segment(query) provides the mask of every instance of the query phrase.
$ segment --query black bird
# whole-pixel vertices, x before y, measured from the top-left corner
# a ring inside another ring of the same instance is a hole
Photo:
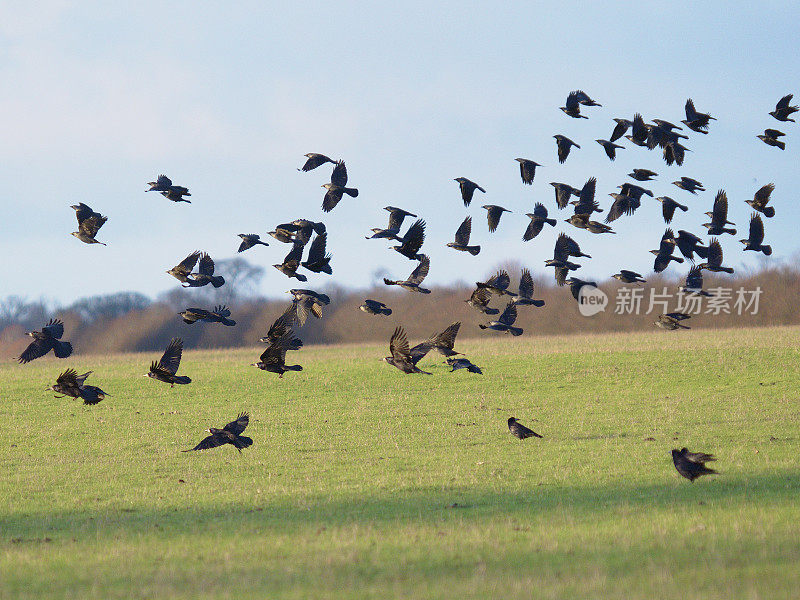
[[[419,263],[406,280],[391,280],[384,278],[385,285],[397,285],[408,291],[417,292],[425,294],[429,294],[431,290],[421,287],[422,282],[428,274],[430,265],[430,261],[428,255],[423,255]]]
[[[268,372],[277,373],[281,379],[284,373],[290,371],[303,371],[302,365],[286,365],[286,352],[289,350],[297,350],[303,346],[302,341],[294,337],[294,332],[290,329],[286,328],[281,336],[269,340],[269,345],[260,356],[259,361],[250,365]]]
[[[257,234],[238,234],[242,241],[238,249],[239,254],[240,253],[258,244],[262,245],[269,246],[269,244],[260,240],[260,236]]]
[[[735,271],[733,268],[722,266],[723,256],[722,248],[719,242],[716,238],[711,238],[708,248],[707,262],[697,265],[701,269],[705,269],[714,272],[725,272],[731,274]]]
[[[603,106],[592,99],[582,90],[577,90],[573,92],[577,97],[578,101],[581,105],[588,106]]]
[[[231,312],[225,305],[215,306],[213,311],[209,311],[199,308],[188,308],[179,313],[185,323],[190,324],[200,321],[212,323],[217,322],[227,326],[236,326],[236,321],[229,319]]]
[[[596,188],[596,177],[590,177],[582,188],[579,194],[577,201],[572,201],[575,207],[573,212],[576,214],[581,214],[590,215],[594,212],[603,212],[595,198]]]
[[[318,319],[321,319],[323,315],[322,311],[323,307],[329,305],[330,301],[329,296],[306,289],[292,289],[288,291],[293,295],[293,303],[297,318],[297,321],[301,326],[305,324],[309,311]]]
[[[455,233],[454,242],[447,243],[446,246],[455,249],[455,250],[468,252],[473,256],[478,254],[481,248],[480,245],[469,246],[469,242],[471,234],[471,230],[472,218],[468,216],[464,220],[460,225]]]
[[[763,244],[764,236],[764,225],[759,215],[756,212],[752,213],[749,228],[749,235],[748,239],[738,240],[745,245],[744,251],[751,250],[762,253],[769,257],[772,253],[771,246]]]
[[[684,325],[680,322],[691,317],[689,314],[677,312],[676,312],[659,315],[658,320],[653,323],[660,328],[667,330],[690,329],[690,327]]]
[[[659,273],[665,270],[669,265],[671,261],[681,263],[685,262],[683,258],[672,256],[676,245],[674,233],[669,227],[662,236],[659,249],[649,251],[656,256],[654,263],[654,268],[655,272]]]
[[[624,194],[610,193],[609,195],[613,197],[614,201],[609,209],[608,213],[604,221],[607,224],[616,220],[624,215],[632,215],[641,206],[641,202],[638,198]]]
[[[619,186],[620,190],[620,194],[632,197],[640,201],[643,195],[647,195],[653,197],[652,191],[632,183],[626,182]]]
[[[662,215],[666,224],[671,223],[672,219],[673,219],[676,208],[680,208],[684,212],[688,211],[688,207],[679,203],[671,198],[666,196],[656,198],[657,201],[662,202]]]
[[[108,218],[94,211],[87,205],[83,203],[76,204],[70,207],[75,210],[78,223],[78,231],[70,233],[83,242],[89,244],[96,244],[107,245],[94,239],[99,230],[106,222]]]
[[[387,315],[387,316],[392,314],[392,310],[383,303],[378,301],[369,299],[365,299],[363,304],[358,308],[361,310],[369,314],[378,315]]]
[[[481,207],[487,210],[487,215],[489,232],[495,232],[499,224],[500,219],[503,212],[511,212],[511,211],[502,207],[495,205],[484,205]]]
[[[299,323],[296,303],[293,302],[273,323],[268,331],[267,335],[259,339],[260,342],[270,344],[282,338],[288,333],[292,333],[291,327]],[[296,350],[303,346],[302,341],[298,339],[292,340],[293,345],[287,349],[291,350]]]
[[[296,219],[290,223],[286,223],[278,226],[279,229],[290,231],[294,232],[293,243],[299,244],[304,246],[310,241],[313,234],[322,235],[326,233],[326,226],[321,222],[315,222],[305,219]]]
[[[640,113],[636,113],[632,122],[631,123],[631,134],[624,137],[636,145],[643,147],[647,147],[647,140],[649,135],[649,131],[641,114]]]
[[[568,260],[570,256],[586,256],[580,250],[576,242],[571,238],[562,232],[557,239],[554,247],[553,258],[545,261],[545,265],[555,267],[555,276],[557,284],[562,287],[565,284],[568,271],[580,269],[580,265],[573,263]]]
[[[91,371],[80,375],[72,368],[60,374],[55,385],[46,389],[51,390],[57,394],[62,394],[56,398],[67,396],[75,398],[82,398],[84,405],[94,405],[100,402],[110,395],[105,392],[99,387],[85,384],[85,381],[92,372]]]
[[[712,211],[704,213],[711,217],[711,222],[702,225],[707,228],[709,235],[720,235],[726,233],[736,235],[736,229],[723,227],[727,224],[735,224],[727,220],[728,205],[727,196],[724,190],[719,190],[715,198]]]
[[[685,230],[678,230],[678,236],[674,238],[674,239],[682,255],[692,261],[695,252],[701,258],[706,258],[708,254],[708,247],[700,245],[701,238]]]
[[[303,274],[297,273],[302,257],[303,249],[303,245],[298,243],[294,243],[291,251],[287,254],[282,263],[272,265],[278,270],[290,278],[295,278],[302,282],[307,281],[307,277]]]
[[[703,281],[702,270],[697,266],[692,266],[692,267],[686,277],[685,286],[680,288],[680,291],[689,295],[710,297],[713,295],[703,289]]]
[[[615,118],[613,119],[616,123],[615,127],[610,137],[610,142],[614,142],[624,136],[632,125],[632,121],[622,118]]]
[[[679,450],[674,449],[671,451],[674,465],[679,474],[693,483],[694,480],[703,475],[713,474],[717,474],[717,471],[706,467],[704,463],[716,460],[712,454],[689,452],[686,447]]]
[[[616,234],[611,227],[599,222],[590,220],[590,214],[574,214],[569,219],[565,219],[565,221],[580,229],[588,230],[591,233],[596,234],[607,233]]]
[[[267,233],[278,241],[282,243],[294,243],[295,239],[295,231],[280,225],[273,231]]]
[[[322,206],[323,212],[330,212],[338,203],[342,198],[344,193],[354,198],[358,196],[358,189],[354,188],[347,188],[346,186],[348,179],[347,171],[344,161],[340,160],[335,163],[330,182],[322,185],[327,191],[324,197]]]
[[[586,281],[573,277],[568,278],[565,282],[570,287],[570,291],[573,297],[576,301],[580,302],[580,298],[581,292],[584,287],[592,287],[597,288],[597,284],[594,282]]]
[[[514,300],[510,300],[507,305],[504,311],[496,321],[491,321],[486,324],[479,324],[479,328],[484,329],[489,329],[502,332],[510,333],[514,336],[520,336],[523,332],[523,328],[514,327],[513,325],[517,318],[517,308]]]
[[[566,160],[570,152],[572,145],[580,149],[580,146],[568,138],[562,135],[558,134],[553,136],[556,140],[558,153],[558,158],[559,162],[563,164]]]
[[[621,145],[617,144],[612,141],[600,139],[596,139],[595,141],[602,146],[609,159],[612,161],[614,161],[616,157],[616,149],[624,149],[625,147]]]
[[[73,348],[70,342],[60,341],[64,331],[64,327],[63,322],[59,319],[50,319],[46,325],[39,331],[26,332],[33,340],[17,359],[20,364],[24,364],[36,359],[44,356],[52,350],[57,358],[68,358],[72,353]]]
[[[652,179],[659,174],[655,172],[647,169],[634,168],[631,173],[628,174],[628,176],[638,181],[647,181],[654,180]]]
[[[323,273],[332,274],[332,269],[330,266],[331,254],[326,254],[327,232],[315,237],[310,246],[307,261],[301,263],[303,267],[314,273]]]
[[[366,239],[383,238],[393,239],[400,241],[399,235],[400,229],[406,216],[417,217],[417,215],[399,208],[388,206],[383,209],[389,211],[389,221],[386,229],[372,228],[373,236],[366,236]]]
[[[527,268],[523,267],[519,285],[519,297],[514,300],[516,305],[530,305],[538,307],[544,306],[545,302],[542,300],[537,300],[533,299],[534,288],[534,284],[532,276],[530,272]]]
[[[797,106],[790,106],[790,103],[793,97],[793,94],[788,94],[779,100],[776,105],[775,110],[770,112],[769,114],[778,120],[784,122],[788,121],[795,122],[795,120],[789,117],[791,115],[799,110]]]
[[[241,434],[249,424],[249,417],[248,413],[244,412],[239,414],[236,420],[225,425],[222,429],[212,428],[205,430],[211,434],[202,440],[193,448],[189,450],[182,450],[185,452],[208,449],[218,447],[227,444],[231,444],[241,453],[242,449],[250,446],[254,443],[252,439]]]
[[[460,188],[461,196],[465,206],[468,206],[472,200],[474,193],[476,189],[484,193],[485,193],[485,189],[469,179],[462,177],[458,177],[453,180],[458,182]]]
[[[425,354],[432,350],[436,350],[445,357],[450,357],[463,354],[454,350],[455,340],[461,324],[460,322],[454,322],[440,333],[434,333],[425,341],[413,347],[410,352],[415,365]]]
[[[187,200],[182,196],[191,196],[187,188],[180,186],[172,186],[169,190],[160,192],[162,196],[174,202],[182,202],[191,203],[191,201]]]
[[[766,205],[769,203],[771,194],[774,190],[775,186],[774,183],[769,183],[761,187],[755,194],[753,200],[746,200],[746,203],[752,207],[755,210],[761,213],[766,217],[770,218],[774,216],[775,212],[774,208]]]
[[[677,142],[670,142],[663,147],[663,158],[669,167],[675,164],[682,166],[685,159],[685,152],[690,150],[688,148]]]
[[[309,153],[304,155],[307,159],[305,163],[298,171],[307,172],[316,168],[326,163],[330,162],[335,164],[337,162],[322,154],[316,153]]]
[[[162,174],[158,176],[157,181],[147,182],[150,187],[146,192],[151,191],[155,191],[162,192],[169,191],[172,185],[172,181],[165,175]]]
[[[688,139],[688,136],[672,131],[678,127],[669,122],[658,119],[654,119],[654,123],[646,126],[648,131],[647,148],[651,150],[655,149],[657,146],[663,148],[670,144],[678,144],[681,139]]]
[[[531,220],[523,235],[523,241],[528,241],[536,237],[542,230],[545,224],[552,226],[556,226],[556,220],[554,219],[548,218],[548,210],[543,204],[536,202],[533,213],[528,213],[525,215],[531,219]]]
[[[499,270],[495,275],[491,277],[485,282],[477,282],[476,287],[487,289],[491,292],[500,296],[504,295],[515,296],[518,294],[506,290],[510,284],[510,278],[508,274],[505,270]]]
[[[767,128],[769,129],[765,129],[764,134],[756,136],[763,141],[766,145],[777,147],[782,150],[785,150],[785,142],[778,139],[780,137],[785,136],[785,133],[775,129],[771,129]]]
[[[412,260],[421,260],[421,255],[419,251],[424,243],[426,223],[423,219],[417,219],[409,228],[400,240],[400,245],[390,247],[402,255]]]
[[[416,373],[431,374],[418,368],[412,357],[405,331],[402,327],[397,327],[390,339],[390,355],[381,359],[389,364],[394,366],[406,374]]]
[[[528,185],[532,185],[535,175],[535,170],[537,166],[543,166],[534,161],[523,158],[516,158],[515,160],[519,162],[521,177],[524,184]]]
[[[676,186],[689,192],[696,195],[697,191],[706,191],[702,183],[694,179],[687,177],[680,177],[682,178],[678,181],[671,182]]]
[[[564,113],[573,118],[581,118],[588,119],[588,117],[580,114],[580,104],[578,94],[575,90],[568,95],[566,102],[566,106],[560,108]]]
[[[182,355],[183,343],[181,338],[173,338],[167,347],[160,360],[152,362],[149,371],[145,376],[159,380],[166,383],[170,383],[170,387],[174,387],[175,384],[189,384],[192,380],[187,376],[177,376],[176,374],[179,367]]]
[[[169,270],[165,271],[183,283],[189,283],[189,276],[201,255],[200,251],[195,251],[189,255],[177,265]]]
[[[477,366],[473,364],[470,360],[465,358],[460,358],[450,357],[446,359],[446,363],[451,367],[451,373],[459,369],[466,369],[470,372],[480,374],[482,374],[482,370]]]
[[[563,209],[568,205],[570,197],[574,195],[577,197],[580,195],[580,190],[564,183],[554,182],[550,182],[550,185],[554,187],[555,193],[556,203],[559,209]]]
[[[627,284],[634,283],[644,283],[647,281],[641,277],[643,276],[636,272],[629,270],[622,269],[619,273],[612,275],[612,278],[618,279],[620,281]]]
[[[715,118],[706,113],[701,113],[696,110],[692,99],[687,99],[685,106],[686,119],[681,121],[683,123],[690,129],[699,133],[707,134],[710,120],[716,120]]]
[[[491,291],[488,288],[478,287],[465,302],[482,313],[490,315],[498,314],[500,310],[488,307],[488,304],[491,299],[492,295]]]
[[[544,438],[542,436],[518,422],[516,418],[510,417],[508,420],[508,429],[511,434],[521,440],[531,437]]]
[[[197,273],[190,273],[187,277],[184,287],[201,287],[210,283],[214,288],[220,288],[225,282],[223,276],[214,276],[214,271],[215,267],[214,262],[206,252],[200,254]]]

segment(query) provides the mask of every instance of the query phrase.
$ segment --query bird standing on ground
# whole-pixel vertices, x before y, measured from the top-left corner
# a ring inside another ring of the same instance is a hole
[[[181,338],[173,338],[170,342],[162,356],[158,362],[152,361],[149,371],[145,376],[159,380],[166,383],[170,383],[170,387],[174,387],[175,384],[187,384],[191,383],[191,379],[187,376],[177,376],[176,374],[179,367],[182,355],[183,343]]]
[[[717,471],[706,467],[704,463],[716,460],[712,454],[689,452],[685,447],[680,450],[674,449],[671,452],[674,465],[679,474],[693,483],[694,480],[703,475],[713,474],[717,474]]]
[[[354,188],[347,188],[348,176],[346,167],[344,161],[340,160],[336,162],[331,175],[331,182],[322,185],[327,191],[323,199],[322,210],[325,212],[331,212],[342,198],[345,193],[354,198],[358,196],[358,189]]]
[[[531,437],[543,438],[543,436],[538,434],[537,433],[518,422],[515,417],[510,417],[508,420],[508,429],[511,434],[521,440]]]
[[[72,353],[73,348],[70,342],[60,341],[64,331],[64,327],[63,322],[59,319],[50,319],[46,325],[39,331],[26,332],[33,340],[17,359],[20,364],[25,364],[31,361],[44,356],[52,350],[57,358],[68,358]]]
[[[95,239],[95,237],[99,230],[106,222],[108,218],[94,211],[87,205],[81,202],[77,205],[70,206],[76,211],[76,216],[78,223],[78,231],[70,233],[83,242],[89,244],[96,244],[107,245]]]
[[[484,193],[486,190],[476,183],[464,177],[459,177],[454,179],[459,185],[461,196],[465,206],[468,206],[472,200],[474,193],[476,189]]]
[[[254,443],[252,439],[241,435],[249,423],[249,417],[248,413],[244,412],[239,414],[236,420],[225,425],[222,429],[212,428],[205,430],[211,434],[202,440],[193,448],[189,450],[184,450],[181,452],[187,452],[208,449],[218,447],[227,444],[231,444],[241,453],[242,449],[250,446]]]

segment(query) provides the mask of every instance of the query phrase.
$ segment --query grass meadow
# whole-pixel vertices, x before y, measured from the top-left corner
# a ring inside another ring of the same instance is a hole
[[[309,347],[288,356],[305,370],[279,377],[250,367],[262,350],[185,351],[179,374],[192,376],[193,384],[173,388],[142,376],[159,353],[41,359],[27,365],[0,365],[0,597],[5,598],[596,598],[796,599],[800,585],[800,377],[798,370],[800,328],[774,328],[546,337],[459,339],[456,347],[484,369],[484,376],[450,371],[437,353],[420,364],[434,375],[405,375],[381,361],[389,345]],[[203,430],[232,421],[240,411],[250,411],[253,446],[239,455],[232,446],[184,454],[206,435]],[[94,407],[44,391],[66,367],[95,371],[88,381],[113,395]],[[717,454],[720,474],[689,483],[673,469],[669,450],[683,447]],[[545,437],[520,441],[509,435],[505,422],[512,415]]]

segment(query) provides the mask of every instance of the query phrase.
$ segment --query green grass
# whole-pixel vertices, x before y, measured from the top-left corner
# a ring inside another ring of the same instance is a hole
[[[289,355],[306,370],[279,378],[250,367],[259,350],[186,352],[179,373],[193,377],[193,384],[173,388],[142,377],[153,355],[79,356],[0,366],[0,473],[0,598],[487,598],[504,596],[546,598],[793,598],[800,587],[800,501],[798,327],[766,329],[512,339],[492,336],[457,344],[486,374],[449,373],[437,355],[423,361],[435,375],[407,376],[380,361],[386,346],[307,348]],[[230,422],[242,410],[250,411],[253,446],[239,455],[231,445],[199,453],[180,453],[203,438],[205,428]],[[114,395],[93,408],[43,390],[66,366],[95,371],[89,381]],[[689,483],[674,472],[669,451],[683,446],[717,454],[720,474]],[[507,433],[506,418],[514,416],[546,437],[520,442]]]

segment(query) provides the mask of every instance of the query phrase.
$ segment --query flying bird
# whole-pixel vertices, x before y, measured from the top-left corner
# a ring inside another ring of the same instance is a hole
[[[385,285],[397,285],[408,291],[429,294],[431,290],[421,287],[422,282],[428,274],[430,265],[430,261],[428,255],[423,255],[419,263],[406,280],[391,280],[384,278]]]
[[[616,157],[616,149],[624,149],[625,147],[621,145],[617,144],[612,141],[600,139],[596,139],[595,141],[602,146],[606,154],[611,161],[614,161]]]
[[[330,182],[322,185],[327,191],[324,197],[322,206],[323,212],[331,212],[342,198],[345,193],[354,198],[358,196],[358,189],[345,187],[348,181],[347,170],[344,161],[340,160],[335,163]]]
[[[451,367],[451,373],[459,369],[466,369],[470,372],[480,374],[482,374],[482,370],[477,366],[473,364],[470,360],[465,358],[460,358],[450,357],[446,359],[446,363]]]
[[[714,272],[723,272],[731,274],[735,271],[733,268],[722,266],[723,258],[723,253],[722,248],[719,242],[716,238],[711,238],[708,248],[707,262],[697,265],[701,269],[705,269]]]
[[[545,302],[542,300],[537,300],[533,299],[534,288],[534,284],[532,276],[530,272],[527,268],[523,268],[519,284],[519,297],[514,300],[515,304],[519,306],[526,305],[530,305],[538,307],[544,306]]]
[[[256,245],[262,245],[269,246],[269,244],[260,240],[260,236],[257,234],[238,234],[242,241],[238,249],[239,254],[240,253]]]
[[[570,287],[570,291],[573,297],[577,302],[581,303],[581,295],[583,288],[588,287],[592,287],[597,288],[596,282],[585,281],[575,277],[571,277],[566,279],[565,283]]]
[[[570,197],[574,195],[577,197],[580,195],[580,190],[564,183],[554,182],[550,182],[550,185],[554,187],[556,202],[558,208],[563,209],[567,207]]]
[[[776,104],[775,110],[770,112],[769,114],[778,120],[784,122],[788,121],[795,122],[795,120],[789,117],[791,115],[799,110],[797,106],[790,106],[790,103],[793,97],[793,94],[788,94],[779,100]]]
[[[414,217],[418,216],[399,208],[388,206],[383,209],[389,211],[389,221],[386,229],[376,228],[372,228],[373,236],[365,236],[366,239],[385,238],[392,239],[400,241],[399,235],[400,229],[404,220],[407,216]]]
[[[431,373],[423,371],[416,366],[416,362],[412,359],[411,352],[407,338],[404,330],[401,326],[396,328],[390,339],[390,356],[384,357],[382,360],[395,367],[407,374],[416,373],[426,374],[430,375]]]
[[[423,219],[417,219],[409,228],[400,240],[400,245],[390,247],[402,255],[412,260],[421,260],[422,255],[419,252],[425,240],[425,232],[426,224]]]
[[[642,275],[634,271],[623,269],[618,273],[611,276],[616,279],[626,284],[637,283],[645,283],[646,281],[642,276]]]
[[[177,265],[169,270],[165,271],[183,283],[189,283],[189,276],[201,255],[200,251],[196,251],[190,254]]]
[[[707,134],[710,120],[716,120],[715,118],[706,113],[701,113],[696,110],[692,99],[687,99],[685,106],[686,119],[681,121],[690,129],[699,133]]]
[[[464,301],[469,305],[481,312],[490,315],[498,314],[499,310],[488,306],[492,296],[492,292],[487,288],[477,287],[472,293],[470,298]]]
[[[563,107],[559,107],[564,113],[573,118],[581,118],[588,119],[588,117],[580,114],[580,104],[578,94],[575,90],[568,95],[566,101],[566,105]]]
[[[518,422],[516,418],[510,417],[508,420],[508,429],[511,434],[521,440],[531,437],[543,438],[544,437]]]
[[[309,312],[318,319],[321,319],[323,315],[322,311],[323,307],[330,304],[330,299],[328,295],[315,292],[316,291],[305,289],[292,289],[288,291],[293,295],[293,304],[296,314],[296,320],[302,327],[307,319]]]
[[[690,260],[694,261],[693,256],[695,252],[700,258],[706,258],[708,254],[708,247],[701,245],[701,238],[685,230],[678,230],[678,237],[673,237],[682,255]]]
[[[166,383],[170,383],[170,387],[174,387],[175,384],[187,384],[191,383],[191,379],[187,376],[176,376],[181,361],[183,345],[182,339],[173,337],[162,356],[158,362],[152,361],[149,371],[145,376],[159,380]]]
[[[517,308],[514,300],[510,300],[507,305],[504,311],[496,321],[491,321],[486,324],[479,324],[479,328],[503,332],[510,333],[514,336],[520,336],[523,332],[523,328],[514,327],[513,325],[517,318]]]
[[[321,273],[332,274],[332,269],[330,266],[331,255],[326,253],[327,233],[316,236],[310,245],[307,260],[300,264],[310,271],[316,273]]]
[[[770,218],[774,216],[775,212],[774,208],[766,205],[769,203],[771,194],[774,190],[775,186],[774,183],[770,183],[763,186],[757,191],[756,191],[752,200],[746,200],[745,202],[755,210],[761,213],[766,217]]]
[[[83,242],[89,244],[96,244],[107,245],[95,239],[95,237],[99,230],[106,222],[108,218],[94,211],[87,205],[82,202],[76,205],[70,207],[75,210],[78,223],[78,231],[70,233]]]
[[[281,335],[269,340],[269,345],[260,356],[259,361],[250,365],[268,372],[277,373],[281,379],[284,373],[290,371],[303,371],[302,365],[286,365],[286,354],[288,350],[297,350],[303,346],[302,341],[294,337],[294,332],[287,327]]]
[[[536,202],[533,213],[528,213],[525,215],[531,219],[523,235],[523,241],[528,241],[536,237],[543,229],[545,224],[555,227],[556,223],[556,219],[548,218],[548,210],[542,203]]]
[[[209,311],[201,308],[188,308],[179,313],[185,323],[190,324],[200,321],[211,323],[217,322],[227,326],[236,326],[236,321],[229,319],[231,312],[225,305],[215,306],[213,311]]]
[[[322,154],[316,153],[308,153],[304,155],[307,159],[305,163],[298,171],[307,172],[329,162],[334,164],[337,162]]]
[[[46,325],[39,331],[32,331],[25,334],[33,338],[33,340],[17,359],[20,364],[25,364],[31,361],[44,356],[52,350],[57,358],[68,358],[72,353],[73,348],[70,342],[60,340],[64,333],[64,327],[63,322],[59,319],[50,319]]]
[[[687,177],[681,177],[681,179],[677,181],[671,182],[676,186],[689,192],[696,195],[697,191],[706,191],[702,183],[694,179]]]
[[[91,371],[80,375],[73,369],[68,369],[59,375],[55,384],[47,388],[58,394],[62,394],[62,396],[55,395],[56,398],[67,396],[74,398],[82,398],[84,405],[94,405],[100,402],[110,395],[105,392],[99,387],[85,384],[85,381],[92,372]]]
[[[676,208],[680,209],[684,212],[688,211],[688,207],[679,203],[668,196],[663,196],[655,198],[657,201],[662,202],[662,215],[665,223],[670,224],[673,218]]]
[[[487,210],[487,215],[489,232],[495,232],[499,224],[499,222],[503,212],[511,212],[511,211],[500,206],[494,205],[484,205],[481,207]]]
[[[659,249],[649,251],[656,256],[654,263],[654,268],[655,272],[659,273],[665,270],[672,261],[683,263],[685,259],[673,255],[676,244],[674,233],[669,227],[662,236]]]
[[[687,275],[684,286],[680,288],[680,291],[689,295],[710,297],[713,295],[703,289],[703,281],[702,270],[697,266],[692,266],[692,267]]]
[[[659,315],[658,320],[653,323],[660,328],[667,330],[690,329],[690,327],[684,325],[680,322],[687,319],[691,316],[680,312],[674,312],[670,313]]]
[[[715,198],[712,211],[705,213],[706,215],[711,217],[711,222],[702,224],[707,228],[709,235],[720,235],[726,233],[733,235],[737,234],[735,228],[724,228],[726,224],[735,225],[727,219],[728,207],[728,203],[727,196],[724,190],[719,190]]]
[[[634,168],[631,173],[627,175],[637,181],[650,181],[659,174],[651,170],[638,168]]]
[[[778,139],[780,137],[785,136],[785,133],[775,129],[765,129],[764,134],[756,136],[766,144],[770,146],[777,147],[782,150],[785,150],[785,142]]]
[[[671,451],[674,465],[679,474],[693,483],[694,480],[703,475],[718,474],[716,471],[705,466],[706,461],[707,462],[716,460],[712,454],[689,452],[686,447],[680,450],[674,449]]]
[[[455,232],[454,241],[446,244],[446,246],[454,249],[455,250],[467,252],[474,256],[478,254],[481,248],[480,245],[474,245],[470,246],[469,242],[471,234],[472,217],[467,216]]]
[[[387,316],[392,314],[392,310],[383,303],[378,301],[369,299],[365,299],[363,304],[359,308],[360,310],[369,314],[378,315],[387,315]]]
[[[158,176],[156,181],[148,182],[150,188],[144,191],[148,192],[151,191],[155,191],[162,192],[169,191],[172,185],[172,181],[165,175],[162,174]]]
[[[520,172],[523,183],[527,185],[532,185],[535,175],[535,170],[537,166],[543,166],[536,162],[522,157],[514,159],[519,162]]]
[[[632,125],[632,121],[622,118],[613,118],[616,124],[612,133],[609,141],[613,143],[625,135]]]
[[[507,290],[507,289],[510,284],[510,278],[508,274],[505,270],[499,270],[495,275],[491,277],[485,282],[476,282],[477,287],[487,289],[491,292],[501,296],[503,295],[516,296],[516,294]]]
[[[746,239],[738,240],[745,245],[744,251],[752,250],[757,252],[761,252],[766,256],[772,255],[772,246],[763,244],[764,236],[764,226],[759,214],[754,212],[751,216],[749,227],[749,237]]]
[[[579,149],[581,149],[579,145],[568,138],[560,134],[552,136],[556,139],[558,154],[558,161],[563,164],[566,160],[570,152],[572,145]]]
[[[294,243],[292,248],[288,254],[287,254],[282,263],[272,265],[278,270],[290,278],[295,278],[302,282],[307,281],[307,277],[301,273],[297,273],[302,257],[303,249],[303,245],[298,243]]]
[[[459,185],[461,196],[465,206],[468,206],[472,200],[474,193],[476,189],[484,193],[486,190],[476,183],[464,177],[459,177],[454,179]]]
[[[199,256],[198,271],[195,273],[190,273],[187,277],[184,287],[201,287],[210,284],[215,288],[221,287],[225,282],[223,277],[214,275],[215,266],[212,258],[207,253],[203,252]]]
[[[244,412],[239,414],[236,420],[229,423],[221,429],[213,428],[213,427],[206,430],[210,435],[203,439],[193,448],[189,450],[183,450],[183,452],[187,452],[208,449],[218,447],[227,444],[231,444],[241,453],[242,449],[250,446],[254,443],[251,438],[241,435],[249,423],[249,417],[248,413]]]

